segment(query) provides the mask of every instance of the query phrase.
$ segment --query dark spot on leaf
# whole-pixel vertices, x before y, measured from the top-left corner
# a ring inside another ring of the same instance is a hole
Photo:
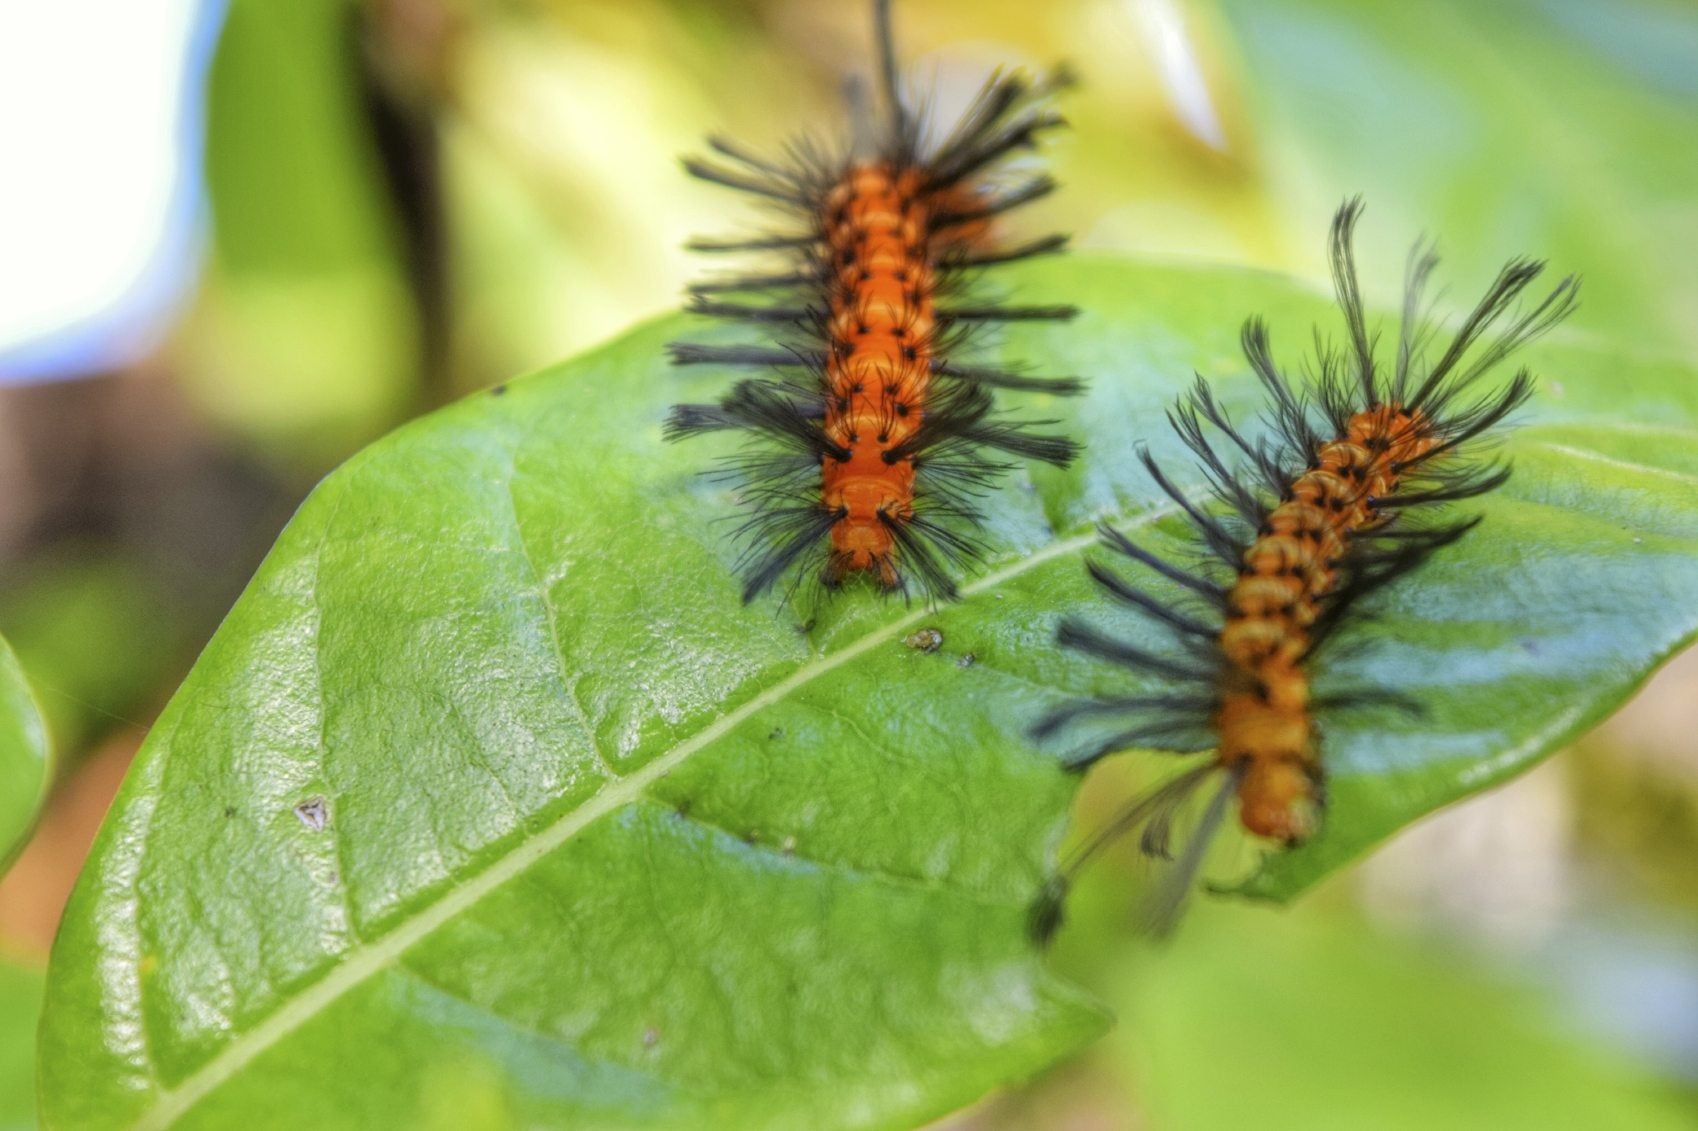
[[[784,731],[782,727],[774,727],[768,734],[768,741],[775,741],[783,737]]]
[[[495,385],[491,388],[490,392],[492,396],[503,396],[508,390],[508,386],[504,383]]]
[[[294,813],[305,826],[313,831],[321,831],[326,827],[328,820],[327,806],[324,797],[312,797],[294,806]]]
[[[904,639],[904,643],[907,647],[926,653],[932,653],[938,651],[941,647],[944,639],[942,633],[935,628],[928,627],[915,632]]]
[[[957,658],[956,662],[956,666],[961,669],[966,669],[971,667],[976,661],[975,653],[967,652]]]
[[[223,811],[223,814],[226,819],[232,818],[236,815],[237,811],[236,807],[232,806],[226,806]]]

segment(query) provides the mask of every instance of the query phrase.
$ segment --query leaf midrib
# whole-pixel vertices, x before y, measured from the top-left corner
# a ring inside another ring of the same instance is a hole
[[[634,771],[611,782],[578,807],[520,842],[489,866],[447,890],[442,897],[399,922],[384,936],[355,945],[321,978],[227,1046],[173,1088],[157,1092],[157,1101],[132,1126],[133,1131],[163,1131],[252,1061],[372,976],[396,963],[407,950],[548,855],[592,823],[643,796],[648,786],[758,713],[788,698],[791,693],[922,622],[932,613],[922,606],[868,633],[843,648],[809,662]],[[1093,530],[1060,540],[961,587],[961,598],[973,597],[1058,558],[1083,551],[1098,540]],[[1145,509],[1125,521],[1141,527],[1178,511],[1173,505]]]

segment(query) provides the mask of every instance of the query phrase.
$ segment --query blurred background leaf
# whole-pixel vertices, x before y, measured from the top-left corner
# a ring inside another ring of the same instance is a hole
[[[21,847],[46,796],[53,768],[49,734],[33,691],[11,647],[0,638],[0,875]]]
[[[71,552],[32,564],[30,571],[0,589],[0,622],[38,692],[39,702],[57,744],[82,756],[102,733],[148,711],[148,699],[157,693],[156,674],[182,656],[184,631],[165,596],[144,591],[146,573],[133,562],[103,554]]]
[[[1338,890],[1275,917],[1221,902],[1199,906],[1176,943],[1160,948],[1124,939],[1123,908],[1098,881],[1087,894],[1084,922],[1065,943],[1063,963],[1075,967],[1118,1008],[1119,1024],[1093,1051],[1025,1094],[996,1101],[950,1125],[960,1131],[1167,1128],[1264,1128],[1268,1131],[1491,1129],[1537,1131],[1558,1127],[1617,1127],[1648,1131],[1693,1127],[1692,1101],[1654,1071],[1562,1014],[1535,973],[1497,970],[1454,940],[1411,938],[1351,909]]]
[[[195,317],[186,329],[180,379],[215,424],[298,466],[324,466],[403,418],[414,376],[418,313],[409,292],[402,229],[386,185],[354,40],[358,10],[346,0],[232,0],[209,78],[206,167],[212,224],[211,260]]]
[[[17,963],[0,952],[0,1131],[32,1131],[37,1126],[34,1081],[35,1024],[43,994],[44,981],[41,970]]]
[[[1265,182],[1291,232],[1317,232],[1342,191],[1363,191],[1389,232],[1428,231],[1439,237],[1453,268],[1472,278],[1489,274],[1507,244],[1526,249],[1586,277],[1586,297],[1576,323],[1628,350],[1698,350],[1698,263],[1687,251],[1698,239],[1698,161],[1673,138],[1698,136],[1698,9],[1654,0],[1601,5],[1589,0],[1519,0],[1485,5],[1459,0],[1433,0],[1419,5],[1322,0],[1225,0],[1224,10],[1255,87]],[[1364,254],[1398,255],[1404,241],[1383,236]],[[1303,243],[1301,264],[1318,269],[1318,247]]]

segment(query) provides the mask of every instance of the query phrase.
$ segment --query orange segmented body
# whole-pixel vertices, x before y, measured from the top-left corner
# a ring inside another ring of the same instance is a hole
[[[1351,416],[1345,436],[1319,446],[1313,466],[1298,476],[1245,553],[1240,573],[1229,589],[1220,647],[1234,675],[1215,715],[1222,763],[1239,769],[1240,820],[1250,832],[1291,843],[1312,832],[1318,765],[1307,674],[1302,666],[1310,647],[1309,630],[1320,614],[1320,602],[1337,584],[1337,566],[1353,537],[1384,521],[1372,502],[1397,490],[1400,467],[1425,455],[1437,442],[1420,415],[1385,404]]]
[[[846,461],[828,454],[822,458],[822,502],[842,516],[831,528],[827,578],[835,583],[852,571],[872,571],[887,589],[897,584],[894,535],[887,520],[907,521],[914,508],[914,459],[887,459],[887,453],[911,438],[922,423],[931,375],[935,276],[926,245],[931,219],[917,170],[896,173],[882,164],[857,165],[825,201],[832,221],[826,234],[836,285],[831,288],[825,436],[850,454]]]

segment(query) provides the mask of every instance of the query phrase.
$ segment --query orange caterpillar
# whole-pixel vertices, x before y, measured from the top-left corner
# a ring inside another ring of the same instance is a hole
[[[1060,236],[999,250],[992,240],[996,217],[1053,189],[1047,176],[998,185],[994,167],[1061,120],[1042,105],[1057,79],[1035,84],[1018,75],[995,76],[955,127],[933,146],[900,93],[886,0],[874,4],[886,113],[866,151],[832,159],[808,141],[793,144],[785,162],[768,161],[720,139],[709,144],[735,168],[688,160],[693,175],[774,201],[793,214],[797,229],[744,241],[695,243],[697,250],[778,252],[790,258],[786,268],[695,285],[694,312],[757,323],[778,332],[778,343],[762,346],[679,343],[671,347],[676,363],[756,366],[772,375],[741,380],[718,404],[677,405],[668,422],[669,438],[734,428],[753,442],[725,468],[753,512],[739,530],[749,544],[741,564],[748,601],[815,555],[819,579],[830,589],[865,573],[884,591],[904,591],[910,571],[933,598],[954,596],[953,571],[976,556],[974,499],[1006,469],[989,451],[1065,465],[1076,452],[1072,441],[993,415],[992,388],[1078,392],[1076,380],[1045,380],[959,361],[975,327],[995,321],[1072,317],[1073,307],[1013,307],[964,301],[970,278],[982,268],[1061,249]],[[763,303],[730,303],[712,296],[735,292],[766,295]]]
[[[1238,677],[1222,695],[1216,719],[1222,765],[1237,773],[1242,824],[1252,833],[1287,843],[1298,843],[1312,832],[1312,802],[1321,772],[1316,756],[1308,677],[1302,665],[1312,649],[1311,630],[1323,614],[1322,600],[1337,592],[1341,566],[1358,540],[1386,523],[1389,515],[1377,500],[1393,498],[1404,470],[1418,465],[1440,442],[1420,413],[1382,404],[1351,415],[1341,438],[1320,443],[1312,466],[1300,473],[1245,552],[1239,574],[1227,591],[1225,624],[1219,636],[1219,648]]]
[[[1075,851],[1045,890],[1033,915],[1040,936],[1054,930],[1071,876],[1102,847],[1130,829],[1141,828],[1144,851],[1166,857],[1174,813],[1198,787],[1217,776],[1221,781],[1180,863],[1151,909],[1154,927],[1170,925],[1209,839],[1235,797],[1244,829],[1288,846],[1315,832],[1325,797],[1318,714],[1372,704],[1419,708],[1392,691],[1372,689],[1316,695],[1310,686],[1313,661],[1357,600],[1466,534],[1479,520],[1423,521],[1433,506],[1484,494],[1507,480],[1507,465],[1471,461],[1467,450],[1526,401],[1534,386],[1525,368],[1500,387],[1476,396],[1479,384],[1509,353],[1564,318],[1574,307],[1577,283],[1570,277],[1524,312],[1511,310],[1544,266],[1528,259],[1511,261],[1438,356],[1428,361],[1433,334],[1420,318],[1423,288],[1437,260],[1429,251],[1412,256],[1395,362],[1383,369],[1363,311],[1351,246],[1361,202],[1351,200],[1335,216],[1330,240],[1334,282],[1348,334],[1348,348],[1321,347],[1310,388],[1297,392],[1271,359],[1266,328],[1253,318],[1242,331],[1245,356],[1271,400],[1262,438],[1253,441],[1231,422],[1201,380],[1169,416],[1222,506],[1206,509],[1176,487],[1146,452],[1143,460],[1160,487],[1185,512],[1219,575],[1174,566],[1105,526],[1106,546],[1180,587],[1182,602],[1162,601],[1095,561],[1088,570],[1110,597],[1164,628],[1178,647],[1160,654],[1110,636],[1077,619],[1064,621],[1058,636],[1064,646],[1161,680],[1162,690],[1076,701],[1051,713],[1034,730],[1042,738],[1085,724],[1095,729],[1088,752],[1069,763],[1079,769],[1121,749],[1152,746],[1182,752],[1211,751],[1206,759],[1130,805]],[[1231,465],[1216,448],[1221,442],[1238,457]]]

